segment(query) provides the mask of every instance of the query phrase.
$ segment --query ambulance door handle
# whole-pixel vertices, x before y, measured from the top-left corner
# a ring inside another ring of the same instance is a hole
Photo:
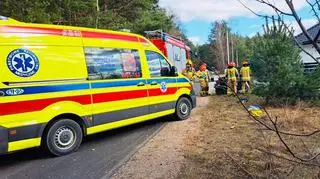
[[[141,82],[136,85],[138,86],[145,86],[145,83],[143,82]]]
[[[154,81],[153,82],[152,81],[150,85],[157,85],[158,83]]]

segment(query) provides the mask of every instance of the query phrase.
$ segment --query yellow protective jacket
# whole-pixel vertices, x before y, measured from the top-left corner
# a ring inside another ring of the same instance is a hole
[[[250,67],[242,67],[240,71],[241,77],[242,77],[242,81],[250,81],[251,79],[251,74]]]
[[[199,79],[201,82],[201,80],[205,81],[209,81],[209,75],[208,70],[202,71],[199,70],[196,75]]]
[[[187,60],[186,64],[190,64],[193,68],[193,63],[191,59],[187,59]]]
[[[203,71],[201,71],[199,70],[196,75],[199,79],[200,85],[201,88],[203,89],[208,87],[209,77],[208,71],[207,70]]]
[[[238,70],[234,67],[232,68],[228,68],[226,72],[226,74],[227,80],[231,80],[236,81],[237,79],[238,74],[239,76]]]
[[[185,68],[182,72],[183,75],[187,77],[190,81],[193,81],[194,79],[195,74],[195,70],[192,68],[189,69]]]

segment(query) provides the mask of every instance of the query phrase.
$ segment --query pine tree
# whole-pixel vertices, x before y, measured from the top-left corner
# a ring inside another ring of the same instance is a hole
[[[254,40],[254,51],[252,65],[252,69],[257,80],[265,82],[265,86],[258,87],[256,90],[257,94],[266,97],[267,103],[274,99],[290,100],[294,101],[303,95],[301,88],[304,82],[304,78],[300,60],[300,52],[298,48],[294,43],[292,33],[285,28],[285,24],[273,20],[271,25],[268,24],[268,20],[264,28],[264,35],[258,35]]]

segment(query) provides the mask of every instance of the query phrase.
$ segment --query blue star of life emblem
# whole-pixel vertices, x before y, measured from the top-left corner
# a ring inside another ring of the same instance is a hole
[[[18,49],[11,51],[7,58],[7,65],[10,71],[16,75],[20,77],[29,77],[34,75],[35,74],[36,74],[39,69],[39,61],[36,55],[32,52],[26,49]]]
[[[160,89],[163,93],[167,91],[167,86],[166,82],[161,82],[160,87]]]

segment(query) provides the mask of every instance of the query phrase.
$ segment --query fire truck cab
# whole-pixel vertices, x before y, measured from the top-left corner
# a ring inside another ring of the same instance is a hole
[[[153,31],[146,31],[147,37],[155,46],[159,48],[162,52],[175,66],[178,70],[180,73],[185,67],[185,65],[187,61],[187,59],[191,59],[191,48],[185,44],[182,40],[178,38],[163,32],[160,30],[157,30]]]

